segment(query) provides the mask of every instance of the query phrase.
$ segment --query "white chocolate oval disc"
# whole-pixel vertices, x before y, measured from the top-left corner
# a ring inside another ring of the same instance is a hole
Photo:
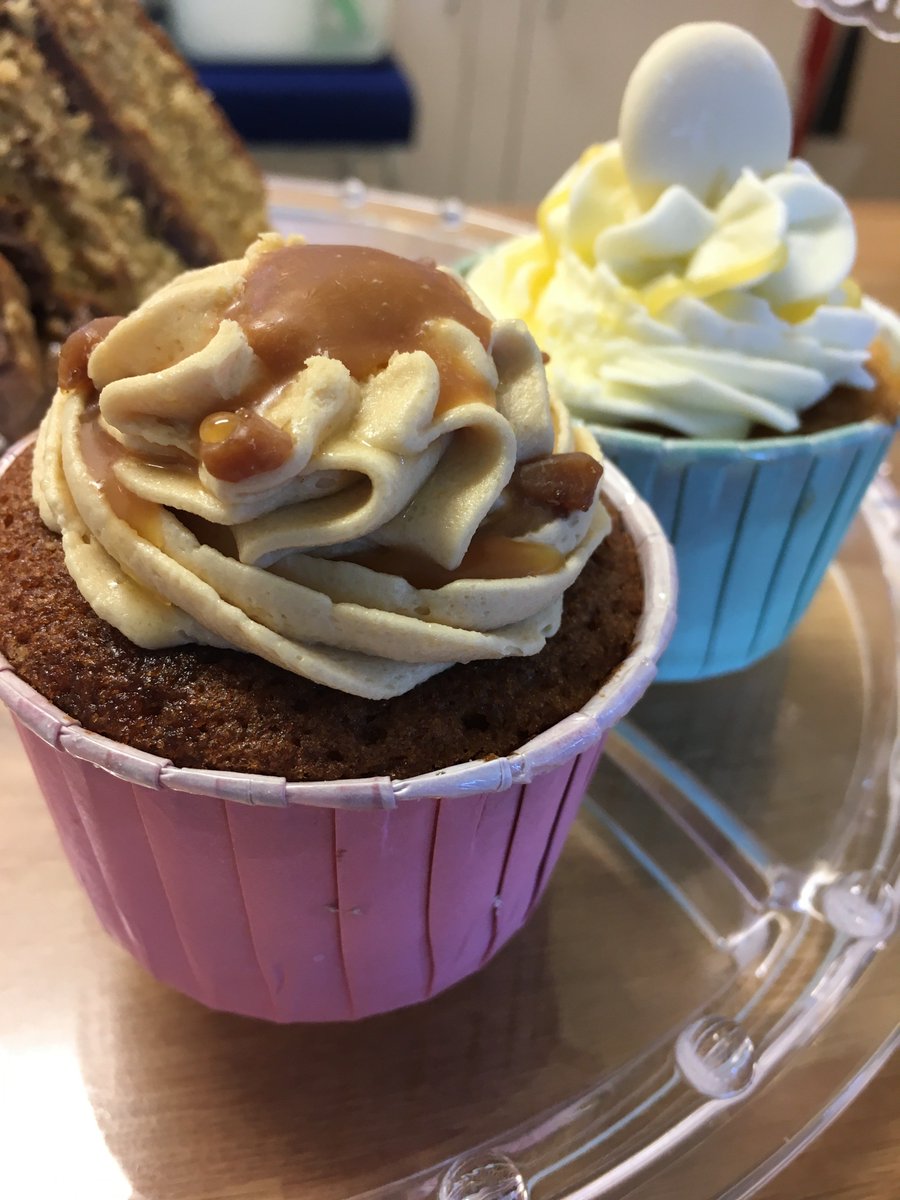
[[[703,201],[718,200],[746,167],[764,177],[783,168],[789,158],[792,120],[788,94],[777,67],[764,46],[743,29],[716,21],[682,25],[661,36],[640,59],[626,87],[620,113],[619,131],[623,160],[632,187],[643,205],[650,206],[669,185],[681,184]]]

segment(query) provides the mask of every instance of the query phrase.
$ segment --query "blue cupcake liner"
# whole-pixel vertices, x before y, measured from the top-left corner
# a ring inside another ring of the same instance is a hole
[[[675,550],[680,582],[676,631],[659,667],[658,679],[672,681],[695,680],[736,671],[758,660],[779,646],[804,614],[842,540],[890,444],[894,429],[872,420],[811,435],[739,442],[674,439],[592,425],[605,454],[620,467],[657,515]]]

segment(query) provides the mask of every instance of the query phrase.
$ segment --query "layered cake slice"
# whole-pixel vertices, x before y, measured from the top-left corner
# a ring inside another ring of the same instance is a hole
[[[201,266],[239,255],[266,224],[264,185],[260,173],[215,104],[135,0],[0,0],[0,250],[26,285],[39,338],[51,345],[92,315],[127,312],[184,267]]]
[[[0,255],[0,427],[11,440],[19,437],[37,422],[43,409],[48,389],[52,387],[45,353],[36,333],[27,290],[22,281],[7,259]]]

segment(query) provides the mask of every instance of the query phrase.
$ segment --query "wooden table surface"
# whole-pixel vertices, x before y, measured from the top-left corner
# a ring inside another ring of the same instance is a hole
[[[266,1200],[302,1196],[284,1177],[265,1177],[274,1144],[282,1155],[304,1120],[321,1143],[323,1158],[352,1153],[352,1141],[341,1137],[324,1099],[304,1098],[298,1112],[284,1112],[286,1097],[234,1087],[265,1043],[257,1025],[208,1015],[194,1060],[205,1074],[194,1083],[178,1068],[194,1007],[146,980],[96,929],[67,867],[5,713],[0,713],[0,987],[0,1194],[12,1200],[56,1200],[60,1197],[120,1200],[136,1195],[151,1200]],[[895,1057],[869,1087],[810,1149],[757,1194],[764,1200],[895,1200],[900,1194],[900,1055]],[[900,309],[900,204],[867,202],[856,205],[860,235],[858,277],[867,291]],[[267,1053],[294,1055],[302,1081],[303,1062],[359,1045],[341,1031],[274,1033]],[[416,1063],[393,1080],[399,1096],[394,1124],[413,1121],[428,1101]],[[221,1161],[232,1138],[249,1137],[255,1158],[246,1178],[223,1177]],[[166,1170],[167,1153],[183,1144],[190,1147],[192,1176],[210,1183],[190,1190],[175,1187]],[[35,1163],[35,1179],[15,1181],[3,1176],[3,1163],[25,1156]],[[204,1107],[215,1088],[236,1096],[233,1108],[221,1108],[212,1124]],[[377,1045],[353,1071],[398,1071],[378,1061]],[[41,1124],[17,1119],[19,1109],[37,1103],[42,1116]],[[156,1062],[139,1052],[142,1038],[156,1046]],[[141,1151],[136,1178],[129,1166],[137,1144]],[[441,1053],[440,1045],[427,1048],[432,1057]],[[178,1076],[177,1094],[171,1091],[171,1079]],[[486,1040],[477,1053],[491,1053]],[[380,1027],[390,1034],[391,1017]]]

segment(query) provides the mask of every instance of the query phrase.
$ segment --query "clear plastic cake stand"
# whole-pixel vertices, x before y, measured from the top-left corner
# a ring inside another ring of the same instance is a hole
[[[353,1025],[276,1027],[207,1011],[156,984],[101,935],[68,874],[44,816],[30,837],[38,865],[13,873],[11,904],[39,916],[13,947],[13,972],[23,971],[18,1007],[0,1006],[13,1088],[6,1172],[25,1154],[33,1165],[26,1183],[4,1194],[44,1200],[39,1171],[92,1200],[242,1198],[510,1200],[629,1196],[637,1200],[740,1200],[773,1176],[849,1103],[897,1045],[900,941],[891,937],[897,918],[900,779],[897,768],[898,498],[885,476],[876,483],[809,613],[785,647],[743,674],[701,684],[655,686],[611,740],[547,896],[531,923],[484,971],[427,1004]],[[362,188],[277,180],[271,184],[275,224],[318,240],[368,243],[453,263],[522,228],[491,214]],[[34,1169],[35,1129],[79,1129]],[[23,764],[10,749],[14,797],[40,811]],[[51,997],[45,980],[62,956]]]

